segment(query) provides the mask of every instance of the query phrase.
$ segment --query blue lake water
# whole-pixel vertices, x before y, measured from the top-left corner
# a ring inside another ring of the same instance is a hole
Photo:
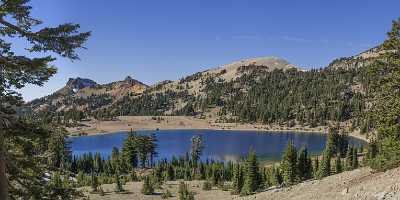
[[[158,131],[136,131],[140,134],[149,134],[154,133],[158,139],[157,146],[158,159],[166,158],[170,159],[174,156],[178,156],[185,155],[186,152],[190,151],[191,139],[194,135],[201,135],[203,139],[205,148],[204,149],[202,159],[210,159],[222,161],[236,160],[246,155],[250,148],[254,149],[259,157],[263,160],[272,161],[280,159],[287,145],[288,141],[292,141],[298,149],[304,145],[312,155],[321,153],[324,148],[326,140],[326,135],[317,133],[271,132],[247,131],[215,130],[160,130]],[[93,152],[91,153],[100,152],[103,157],[110,156],[112,148],[115,147],[121,148],[123,141],[127,136],[129,132],[117,132],[109,134],[89,136],[70,137],[72,154],[78,156],[84,153]],[[363,140],[350,137],[350,143],[356,146],[360,146],[366,144]]]

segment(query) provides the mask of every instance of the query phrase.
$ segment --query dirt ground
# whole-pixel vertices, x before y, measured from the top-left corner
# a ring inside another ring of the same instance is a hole
[[[334,175],[321,180],[313,180],[302,183],[289,188],[271,189],[254,195],[243,197],[235,195],[231,195],[229,191],[222,191],[218,189],[214,189],[210,191],[204,191],[201,189],[202,181],[196,181],[186,182],[190,185],[190,190],[196,193],[195,200],[230,200],[234,199],[241,200],[253,199],[278,200],[284,199],[285,200],[348,200],[400,200],[400,167],[383,173],[371,173],[370,168],[361,168],[356,170]],[[123,194],[117,194],[112,192],[115,186],[111,184],[102,186],[106,192],[106,196],[100,196],[96,194],[89,194],[90,199],[107,200],[150,200],[161,199],[161,195],[162,191],[168,189],[173,195],[172,199],[178,199],[177,190],[178,186],[178,182],[167,182],[163,187],[163,190],[156,190],[156,194],[152,195],[142,195],[140,192],[141,186],[141,182],[128,183],[123,187],[128,191]]]
[[[291,127],[284,127],[276,125],[255,124],[235,123],[216,123],[214,119],[201,119],[188,116],[163,116],[160,121],[156,118],[149,116],[120,116],[117,120],[109,121],[100,121],[94,120],[82,122],[83,126],[71,128],[68,128],[68,131],[73,134],[77,134],[82,133],[90,135],[95,134],[105,134],[118,131],[141,130],[155,130],[160,129],[160,130],[183,129],[202,129],[225,130],[240,130],[263,131],[282,131],[305,132],[325,132],[327,131],[326,127],[318,127],[312,128],[299,126],[299,125]],[[350,135],[361,139],[366,140],[366,136],[353,131]]]
[[[179,181],[169,181],[162,186],[162,189],[156,189],[155,194],[151,195],[143,195],[140,191],[142,187],[142,182],[130,182],[125,185],[124,188],[126,192],[118,194],[114,192],[115,184],[110,184],[102,185],[102,187],[105,192],[105,196],[99,196],[98,194],[94,194],[86,193],[91,200],[160,200],[162,192],[168,190],[172,193],[173,197],[168,199],[175,200],[179,199],[178,192]],[[202,181],[190,181],[185,183],[189,185],[189,190],[195,192],[195,199],[211,199],[215,200],[224,199],[231,199],[236,196],[231,195],[229,191],[222,191],[215,188],[210,191],[202,191]],[[84,189],[91,191],[88,187]]]

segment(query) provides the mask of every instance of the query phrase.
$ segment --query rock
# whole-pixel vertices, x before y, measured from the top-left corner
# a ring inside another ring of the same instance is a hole
[[[340,193],[343,195],[349,194],[348,193],[348,188],[346,188]]]

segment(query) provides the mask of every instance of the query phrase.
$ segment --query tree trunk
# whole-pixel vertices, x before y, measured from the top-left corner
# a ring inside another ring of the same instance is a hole
[[[0,132],[0,199],[3,200],[7,200],[8,198],[8,182],[6,174],[6,170],[5,155],[5,148],[4,150],[5,145],[4,141],[5,139],[3,133]]]

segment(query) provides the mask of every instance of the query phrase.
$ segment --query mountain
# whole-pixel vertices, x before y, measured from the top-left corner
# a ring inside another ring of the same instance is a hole
[[[196,73],[174,81],[163,81],[150,86],[128,77],[124,80],[106,84],[98,84],[87,79],[70,79],[65,87],[51,95],[33,101],[27,104],[35,110],[63,112],[73,109],[84,112],[89,116],[97,118],[111,118],[122,115],[186,115],[226,122],[255,122],[284,124],[288,126],[300,125],[314,127],[320,125],[326,125],[332,121],[338,121],[359,126],[366,124],[363,114],[366,107],[362,79],[362,66],[376,58],[380,54],[377,47],[355,56],[335,60],[328,67],[321,69],[306,70],[299,68],[280,58],[270,57],[249,58],[209,69],[205,71]]]
[[[85,104],[93,104],[93,101],[104,102],[99,104],[93,109],[88,110],[93,111],[104,106],[109,106],[116,102],[121,98],[125,96],[140,95],[146,90],[151,91],[151,93],[162,93],[168,91],[179,91],[183,87],[190,87],[189,94],[196,94],[201,93],[202,88],[199,83],[201,79],[211,77],[230,81],[243,75],[251,72],[255,70],[267,71],[271,71],[276,69],[280,69],[284,70],[296,68],[295,66],[282,59],[273,57],[261,57],[255,58],[245,59],[202,72],[200,72],[176,81],[163,81],[152,86],[148,86],[128,76],[123,80],[101,85],[92,80],[78,77],[69,79],[65,86],[51,95],[33,101],[27,104],[36,110],[48,110],[65,111],[73,108],[77,108],[81,110],[93,107]],[[82,101],[89,101],[86,103],[82,103]],[[80,106],[73,106],[75,104]]]
[[[37,111],[66,111],[71,109],[75,109],[89,111],[93,111],[104,106],[109,104],[125,95],[137,95],[143,93],[148,87],[147,85],[128,76],[123,80],[105,84],[99,84],[92,80],[85,78],[70,78],[64,87],[50,95],[42,98],[36,99],[28,103],[28,106]]]
[[[173,91],[179,91],[182,87],[187,88],[189,94],[197,94],[201,93],[205,86],[203,83],[205,80],[210,78],[221,81],[227,82],[232,81],[245,75],[255,72],[270,72],[274,70],[279,70],[300,69],[285,60],[280,58],[272,57],[258,57],[256,58],[252,58],[240,60],[232,63],[227,64],[201,72],[196,73],[175,81],[164,81],[159,83],[152,86],[154,92],[164,92],[168,90]]]
[[[349,57],[344,57],[336,59],[329,64],[327,68],[336,69],[348,69],[361,68],[366,66],[372,63],[373,62],[383,54],[385,53],[385,49],[383,51],[381,46],[377,46],[377,47],[372,48],[357,55]]]
[[[94,81],[89,79],[77,77],[78,78],[70,78],[64,87],[54,93],[54,94],[65,95],[71,95],[84,88],[92,88],[98,86],[98,84]]]

